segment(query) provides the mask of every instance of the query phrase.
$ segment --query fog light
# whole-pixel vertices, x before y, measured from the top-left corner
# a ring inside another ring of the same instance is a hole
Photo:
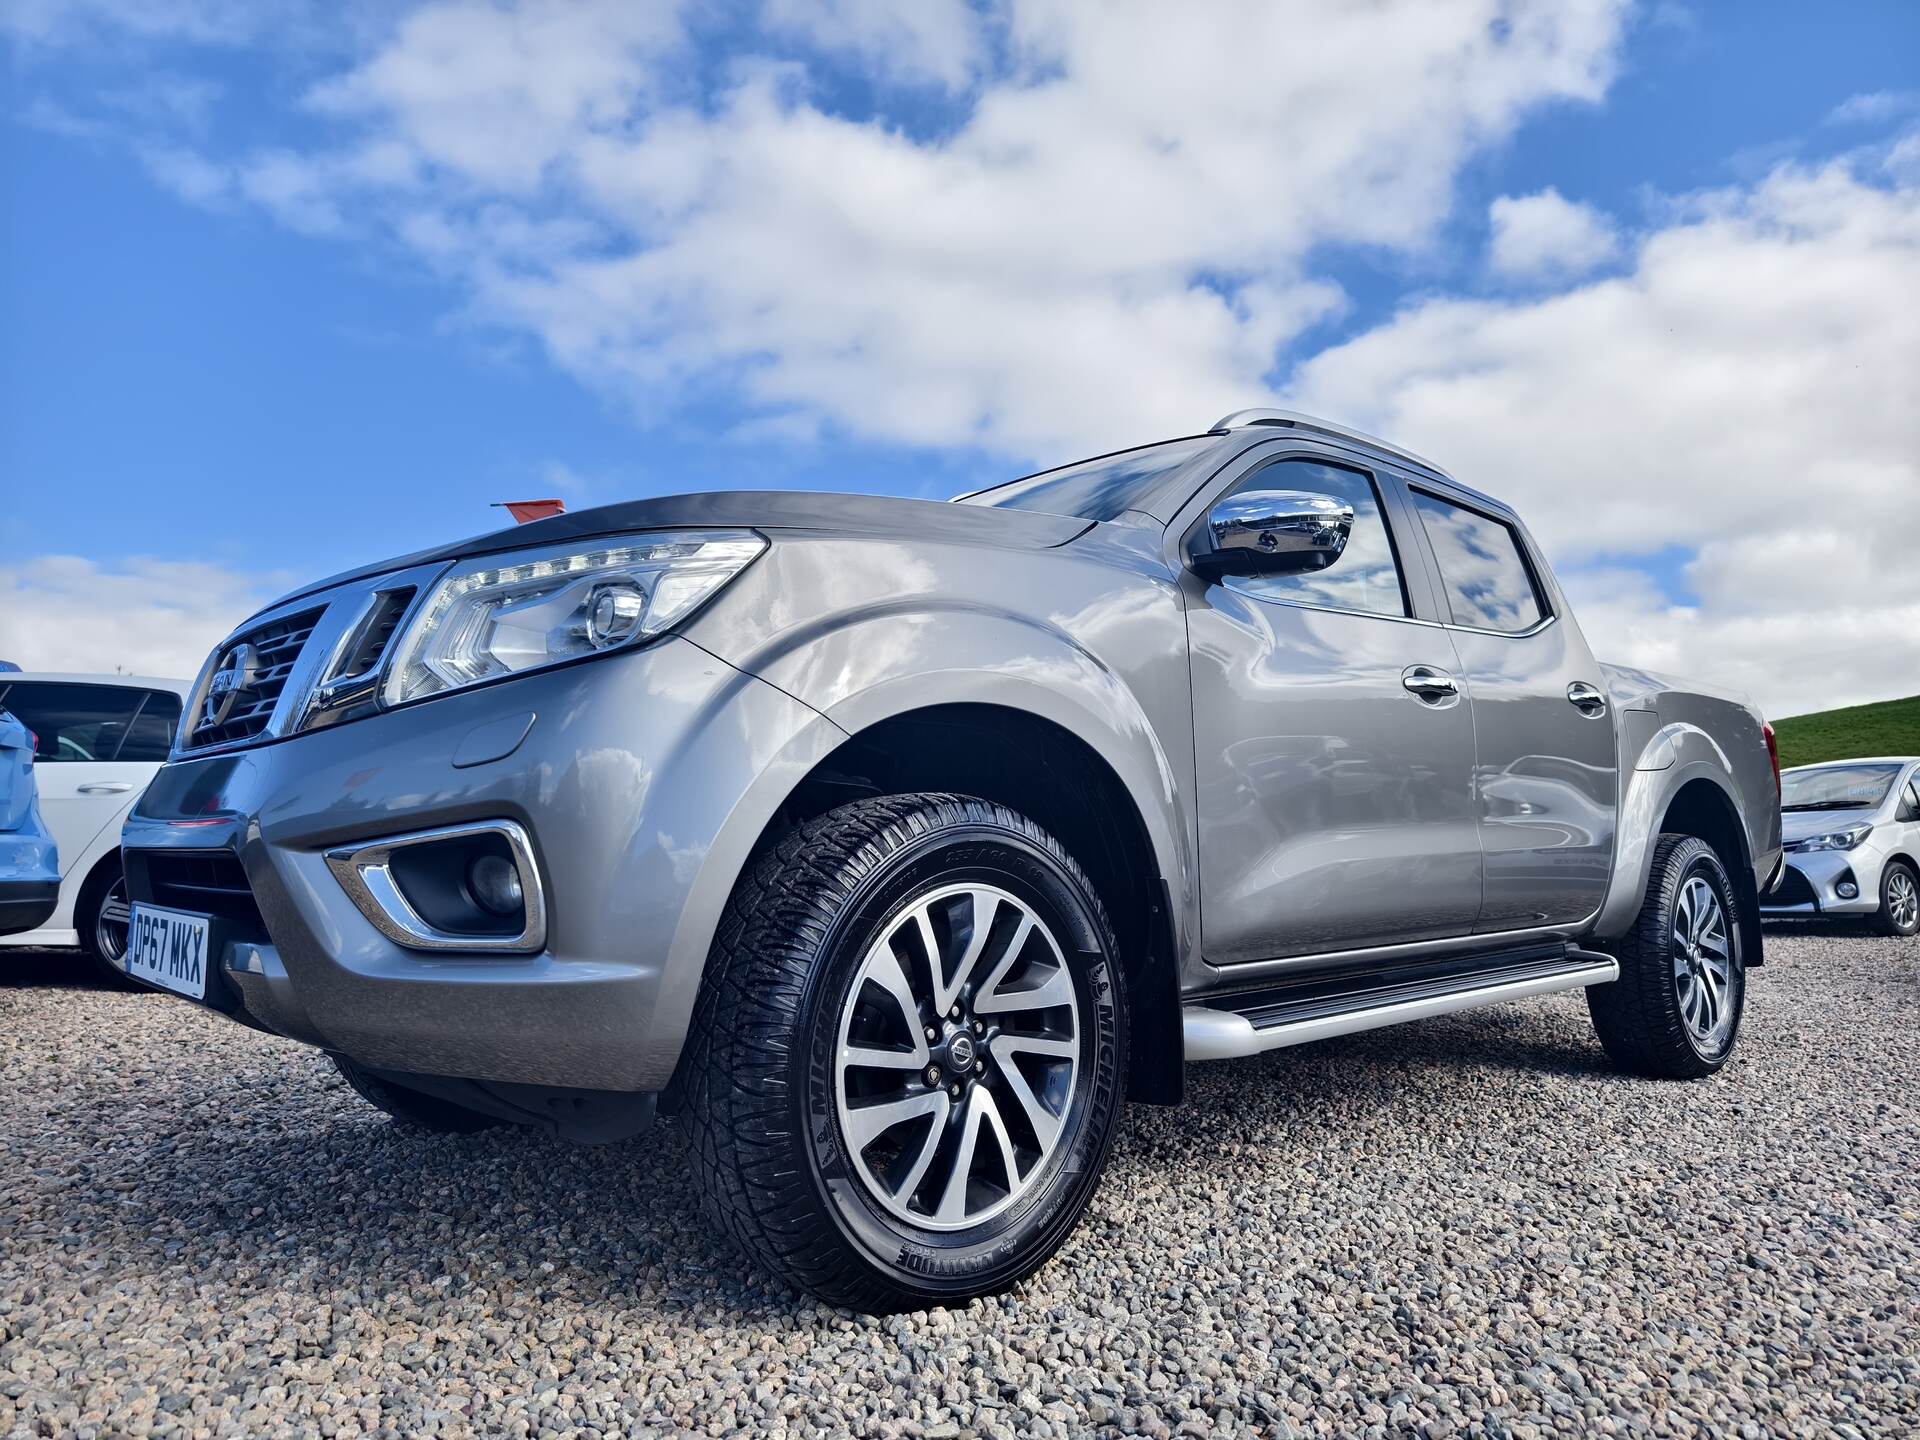
[[[1850,880],[1843,880],[1836,885],[1836,893],[1841,899],[1850,900],[1856,898],[1859,892],[1857,884]]]
[[[468,888],[475,902],[488,913],[502,917],[517,916],[523,911],[524,897],[519,873],[510,859],[496,854],[484,854],[472,860],[467,873]]]

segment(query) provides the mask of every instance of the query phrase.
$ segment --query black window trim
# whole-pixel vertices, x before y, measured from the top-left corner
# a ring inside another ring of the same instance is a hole
[[[1402,615],[1330,605],[1260,593],[1232,584],[1230,576],[1211,582],[1255,602],[1368,619],[1433,627],[1442,623],[1422,616],[1410,582],[1411,578],[1407,554],[1395,527],[1400,523],[1391,489],[1399,478],[1383,472],[1362,455],[1296,443],[1268,454],[1261,445],[1241,451],[1214,475],[1215,484],[1199,488],[1187,503],[1199,505],[1197,514],[1185,527],[1179,527],[1178,551],[1183,564],[1213,505],[1238,489],[1258,473],[1296,459],[1358,474],[1371,484],[1394,564],[1403,604]]]
[[[1462,623],[1454,618],[1452,598],[1443,567],[1415,507],[1414,519],[1421,529],[1421,538],[1434,571],[1438,603],[1444,606],[1448,618],[1441,622],[1443,629],[1510,639],[1521,639],[1536,636],[1552,625],[1558,617],[1552,596],[1542,580],[1540,566],[1529,542],[1514,517],[1465,500],[1431,484],[1409,480],[1405,483],[1410,495],[1421,495],[1476,515],[1507,530],[1533,590],[1542,617],[1528,628],[1515,631],[1498,630]]]

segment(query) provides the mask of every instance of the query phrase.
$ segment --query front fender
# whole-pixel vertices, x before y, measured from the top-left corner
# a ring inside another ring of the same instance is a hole
[[[785,536],[692,628],[692,638],[731,664],[778,687],[852,735],[917,710],[958,704],[996,706],[1046,720],[1076,735],[1111,769],[1133,802],[1174,910],[1176,958],[1187,959],[1197,947],[1197,894],[1193,884],[1195,831],[1187,794],[1193,772],[1191,707],[1184,616],[1177,592],[1157,562],[1089,536],[1087,556],[1053,550],[1042,556],[932,544],[910,546],[842,538]]]

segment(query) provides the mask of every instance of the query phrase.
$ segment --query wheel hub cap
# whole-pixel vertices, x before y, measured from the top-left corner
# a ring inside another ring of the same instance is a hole
[[[891,1214],[925,1230],[956,1230],[983,1223],[1033,1189],[1064,1136],[1081,1064],[1080,1014],[1073,979],[1052,930],[1028,904],[996,886],[969,884],[944,886],[909,900],[881,928],[842,1004],[835,1064],[835,1106],[853,1169],[869,1195]]]

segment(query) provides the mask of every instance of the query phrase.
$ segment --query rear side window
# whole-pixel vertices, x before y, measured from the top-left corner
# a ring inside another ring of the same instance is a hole
[[[1515,532],[1510,525],[1418,490],[1410,493],[1437,560],[1455,624],[1504,633],[1521,633],[1541,623],[1546,609]]]
[[[165,760],[180,711],[178,696],[131,687],[74,683],[22,682],[5,687],[0,702],[36,735],[36,764],[125,760]],[[157,713],[151,722],[144,721],[144,712],[151,703]]]
[[[1219,444],[1217,435],[1154,444],[1013,481],[966,498],[960,503],[1020,509],[1081,518],[1097,522],[1110,522],[1129,509],[1139,508],[1164,478]]]
[[[1324,495],[1348,504],[1355,514],[1347,545],[1337,560],[1323,571],[1236,577],[1227,582],[1236,590],[1262,598],[1386,616],[1406,616],[1407,607],[1395,555],[1372,479],[1364,473],[1304,459],[1288,459],[1257,469],[1230,492],[1279,491]]]

